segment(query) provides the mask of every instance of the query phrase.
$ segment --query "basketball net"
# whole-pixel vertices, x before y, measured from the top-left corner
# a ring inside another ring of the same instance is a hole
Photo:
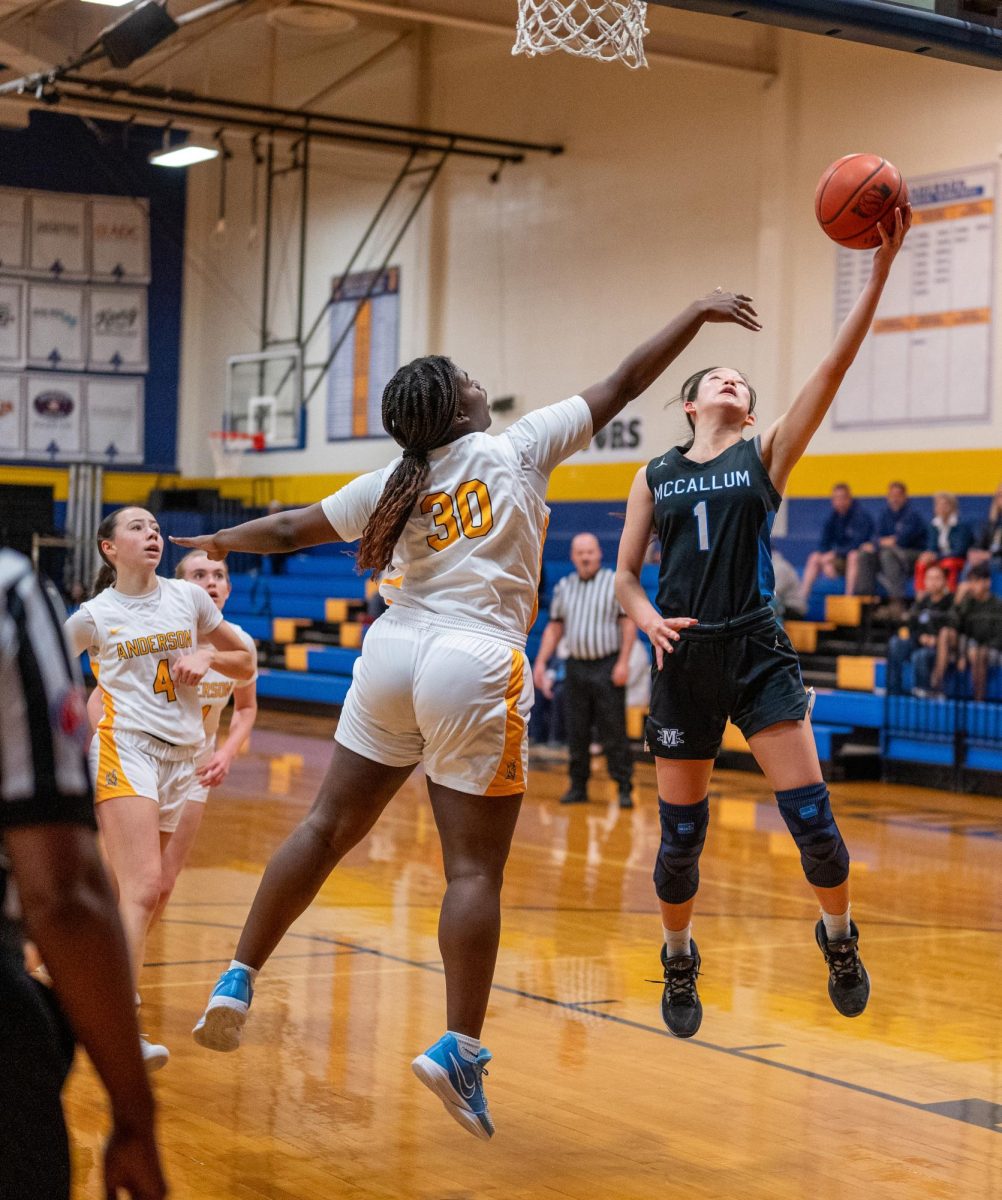
[[[644,50],[647,4],[638,0],[628,0],[624,2],[593,0],[518,0],[519,10],[513,54],[544,55],[560,50],[573,55],[605,61],[620,60],[632,69],[647,66]]]
[[[209,445],[212,454],[215,478],[230,478],[242,474],[241,465],[242,457],[249,451],[264,451],[266,444],[264,434],[248,434],[226,430],[211,430],[209,436]]]

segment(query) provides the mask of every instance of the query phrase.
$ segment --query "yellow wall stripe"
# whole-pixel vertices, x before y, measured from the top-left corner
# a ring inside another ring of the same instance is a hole
[[[827,497],[834,483],[845,480],[862,496],[883,496],[889,481],[902,478],[915,495],[928,495],[940,489],[965,494],[991,494],[1002,479],[1002,446],[982,449],[911,451],[879,453],[813,455],[803,459],[793,473],[786,494],[791,498]],[[548,498],[552,501],[619,501],[623,506],[641,461],[560,466],[552,474]],[[143,504],[154,486],[164,488],[191,487],[216,488],[223,497],[252,502],[253,480],[249,478],[221,479],[135,472],[109,472],[104,475],[106,504]],[[312,505],[351,481],[359,472],[275,476],[272,480],[275,499],[286,505]],[[67,472],[64,468],[3,467],[3,482],[53,486],[56,501],[67,500]]]

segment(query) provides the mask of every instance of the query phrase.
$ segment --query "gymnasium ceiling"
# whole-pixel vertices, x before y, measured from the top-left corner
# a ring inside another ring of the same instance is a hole
[[[318,111],[335,111],[341,99],[339,81],[360,78],[370,66],[387,60],[395,48],[435,29],[452,29],[476,38],[493,37],[507,50],[514,38],[515,0],[343,0],[336,5],[323,0],[238,0],[230,6],[193,21],[125,70],[114,70],[106,60],[89,65],[83,73],[90,77],[177,88],[259,103],[316,106]],[[92,44],[101,32],[129,10],[79,0],[0,0],[0,84],[65,64]],[[650,6],[648,22],[651,31],[647,44],[652,63],[691,61],[703,66],[718,64],[738,70],[770,71],[775,32],[764,27]],[[167,0],[168,12],[176,19],[206,6],[206,0]],[[308,87],[296,89],[294,65],[309,60]],[[275,61],[281,62],[281,80],[276,80]]]

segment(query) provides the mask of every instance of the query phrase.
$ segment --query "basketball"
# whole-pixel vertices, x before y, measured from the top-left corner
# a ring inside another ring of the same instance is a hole
[[[880,246],[879,223],[889,232],[894,229],[894,208],[908,204],[908,188],[898,169],[885,159],[877,155],[856,153],[842,157],[827,168],[820,178],[815,195],[815,212],[822,230],[839,245],[854,249],[871,249]]]

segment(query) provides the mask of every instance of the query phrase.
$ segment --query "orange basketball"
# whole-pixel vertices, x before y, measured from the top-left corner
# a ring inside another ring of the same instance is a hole
[[[858,153],[844,156],[832,164],[821,176],[815,193],[815,212],[820,226],[831,239],[843,246],[856,249],[874,248],[880,245],[878,222],[889,232],[894,228],[894,209],[908,204],[908,188],[898,169],[885,159],[875,155]]]

